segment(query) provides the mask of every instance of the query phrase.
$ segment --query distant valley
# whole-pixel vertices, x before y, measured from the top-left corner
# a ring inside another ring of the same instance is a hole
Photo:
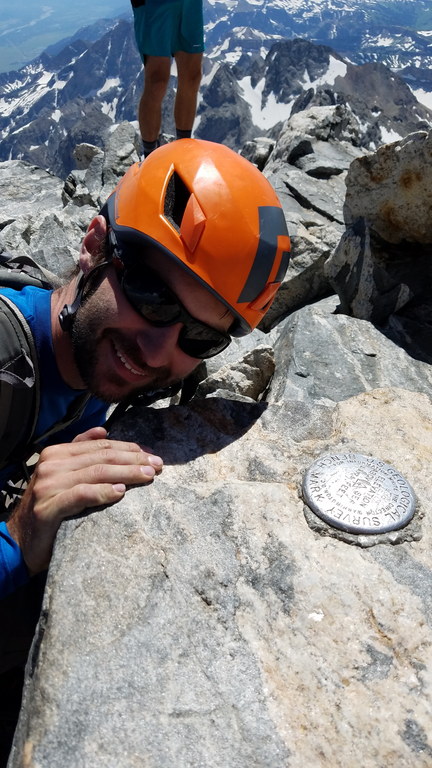
[[[14,0],[14,3],[3,3],[0,9],[0,73],[15,70],[20,68],[39,55],[48,47],[74,35],[79,29],[100,19],[116,17],[126,13],[131,16],[130,3],[117,0],[96,0],[90,4],[84,0],[75,0],[71,3],[66,3],[62,0],[46,0],[42,3],[38,0]]]

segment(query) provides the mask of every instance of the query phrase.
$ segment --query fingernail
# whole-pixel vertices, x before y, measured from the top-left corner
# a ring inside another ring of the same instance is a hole
[[[163,460],[159,456],[153,455],[149,455],[148,460],[149,464],[153,466],[153,467],[160,468],[163,464]]]
[[[153,467],[147,466],[141,466],[141,472],[148,477],[149,477],[153,478],[155,473]]]
[[[115,491],[119,493],[125,493],[126,489],[126,487],[124,484],[118,483],[112,486]]]

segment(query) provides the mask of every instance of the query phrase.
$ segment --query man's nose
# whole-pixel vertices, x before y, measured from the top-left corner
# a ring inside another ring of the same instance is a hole
[[[182,323],[177,323],[173,325],[164,327],[149,326],[144,330],[140,331],[137,336],[137,340],[143,359],[148,366],[155,368],[167,366],[171,364],[174,355],[178,349],[177,344],[180,331],[182,327]]]

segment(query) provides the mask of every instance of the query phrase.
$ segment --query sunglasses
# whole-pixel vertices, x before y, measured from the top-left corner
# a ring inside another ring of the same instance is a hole
[[[119,283],[128,300],[135,310],[150,324],[157,327],[166,327],[179,323],[183,324],[179,334],[177,343],[179,347],[185,354],[198,359],[211,358],[224,350],[231,342],[231,338],[228,334],[218,330],[194,318],[181,303],[177,297],[164,282],[159,275],[146,265],[144,269],[142,265],[129,264],[117,256],[116,262],[120,261],[122,268],[118,272]]]

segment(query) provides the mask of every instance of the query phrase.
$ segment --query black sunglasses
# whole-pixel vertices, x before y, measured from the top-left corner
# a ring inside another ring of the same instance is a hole
[[[232,339],[228,334],[218,330],[194,318],[185,308],[176,296],[164,282],[159,275],[146,265],[129,264],[121,257],[117,256],[114,263],[117,268],[119,282],[127,298],[135,310],[150,324],[157,327],[165,327],[179,323],[183,324],[177,342],[180,349],[189,356],[199,359],[204,359],[212,357],[223,351],[230,344]]]

